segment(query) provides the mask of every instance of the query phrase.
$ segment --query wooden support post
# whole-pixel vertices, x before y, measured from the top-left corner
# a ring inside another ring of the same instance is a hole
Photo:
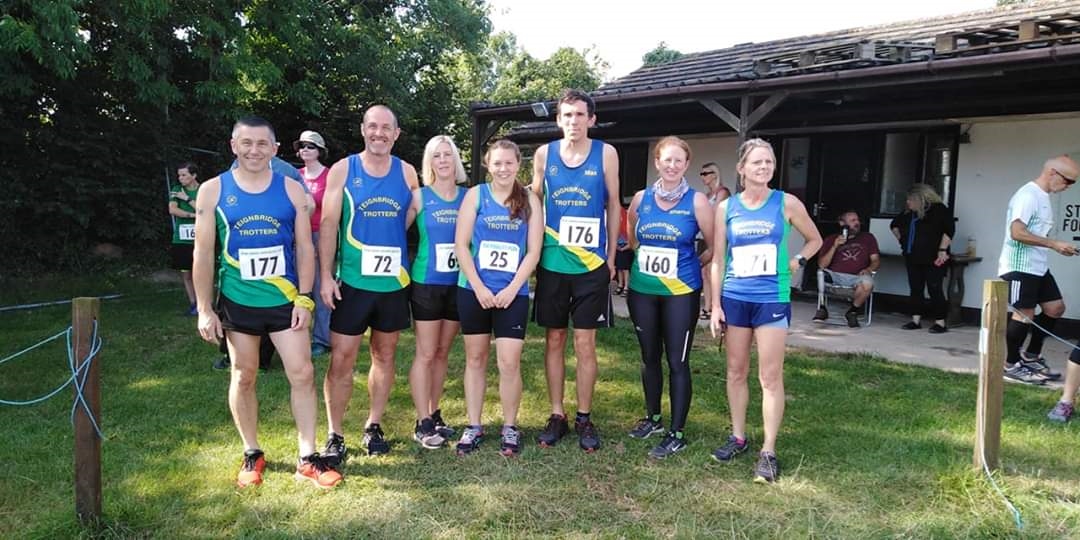
[[[974,451],[974,466],[980,470],[984,464],[991,470],[999,468],[999,457],[1004,381],[1003,377],[1004,361],[1006,355],[1005,334],[1008,314],[1007,307],[1008,290],[1005,280],[984,280],[982,319],[979,340],[980,366],[978,385],[976,419],[976,437]]]
[[[713,99],[698,99],[699,103],[720,119],[731,128],[737,132],[740,127],[740,118],[730,111],[720,103]]]
[[[100,517],[102,504],[101,481],[100,439],[89,416],[81,404],[77,404],[74,417],[75,441],[75,503],[77,517],[84,523],[95,521]],[[76,370],[81,371],[94,344],[95,324],[99,317],[100,302],[98,298],[79,297],[72,301],[72,333],[71,342]],[[101,425],[99,371],[101,358],[99,354],[93,360],[88,369],[83,388],[83,397],[93,417]]]
[[[472,140],[470,160],[469,183],[470,186],[478,185],[483,182],[482,155],[483,157],[483,135],[489,123],[487,120],[482,120],[478,117],[474,117],[472,125]]]

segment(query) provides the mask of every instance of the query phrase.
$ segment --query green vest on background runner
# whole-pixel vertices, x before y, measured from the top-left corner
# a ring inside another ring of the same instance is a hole
[[[194,244],[194,218],[183,218],[172,216],[172,244]],[[170,192],[170,201],[176,201],[179,209],[186,212],[194,213],[195,209],[193,203],[197,195],[198,185],[195,189],[189,190],[181,186]],[[181,200],[178,196],[180,192],[184,192],[190,200]]]

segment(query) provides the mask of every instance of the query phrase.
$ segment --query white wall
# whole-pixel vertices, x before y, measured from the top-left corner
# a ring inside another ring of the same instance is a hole
[[[977,255],[984,258],[982,262],[971,265],[965,275],[967,286],[962,306],[976,308],[981,305],[983,280],[997,278],[997,265],[1005,233],[1006,206],[1010,197],[1022,184],[1036,178],[1046,158],[1065,153],[1080,159],[1080,145],[1075,134],[1080,133],[1080,118],[980,123],[974,124],[970,132],[972,143],[959,145],[955,209],[958,219],[955,246],[963,250],[969,235],[976,239]],[[1080,319],[1080,280],[1076,279],[1080,261],[1051,253],[1050,266],[1067,304],[1066,318]],[[1069,241],[1080,232],[1062,231],[1063,225],[1076,226],[1076,220],[1065,220],[1066,206],[1080,204],[1080,188],[1074,187],[1061,194],[1051,196],[1055,214],[1055,224],[1051,237]]]

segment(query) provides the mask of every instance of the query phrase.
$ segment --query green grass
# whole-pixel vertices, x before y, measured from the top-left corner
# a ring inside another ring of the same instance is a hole
[[[1043,416],[1057,396],[1050,391],[1007,384],[1000,484],[1024,515],[1025,530],[1018,534],[1007,510],[983,476],[971,470],[976,377],[881,362],[867,356],[790,353],[787,368],[788,408],[778,447],[785,476],[775,487],[752,484],[749,455],[726,467],[708,459],[728,429],[723,362],[711,340],[699,336],[694,362],[694,396],[687,433],[689,449],[661,463],[650,462],[644,455],[656,440],[633,441],[624,434],[643,413],[637,342],[627,323],[599,335],[601,373],[594,413],[606,447],[594,456],[581,453],[572,437],[554,449],[542,450],[531,444],[548,413],[540,331],[531,329],[523,362],[525,393],[520,422],[530,443],[516,460],[499,456],[492,438],[474,455],[459,459],[449,451],[424,451],[411,441],[413,414],[406,379],[414,341],[404,333],[398,356],[398,379],[384,425],[394,449],[388,457],[350,459],[344,485],[327,493],[293,481],[295,434],[287,404],[287,385],[280,369],[260,376],[260,434],[271,465],[263,487],[239,492],[232,486],[242,450],[226,406],[227,375],[208,368],[218,353],[196,337],[193,319],[179,315],[185,306],[181,292],[154,293],[163,286],[120,280],[116,285],[131,296],[103,303],[101,320],[105,343],[102,353],[104,519],[94,527],[80,528],[74,519],[70,392],[36,407],[0,407],[0,538],[124,537],[301,537],[448,538],[537,536],[613,538],[698,537],[986,538],[999,537],[1059,538],[1080,535],[1080,429],[1047,424]],[[63,344],[56,343],[0,367],[0,399],[23,399],[44,393],[66,377]],[[62,306],[0,314],[0,355],[10,354],[67,326],[70,307]],[[464,416],[461,342],[453,352],[443,409],[446,419],[460,428]],[[366,377],[358,376],[346,427],[350,447],[356,447],[367,406]],[[498,407],[492,370],[485,417],[489,434],[498,433]],[[19,293],[27,299],[52,298],[61,291],[44,288]],[[760,411],[751,407],[751,437],[760,442]],[[315,360],[320,378],[326,367],[325,358]],[[357,369],[367,371],[366,346]],[[760,403],[760,392],[752,385],[752,403]],[[326,423],[320,411],[320,440]]]

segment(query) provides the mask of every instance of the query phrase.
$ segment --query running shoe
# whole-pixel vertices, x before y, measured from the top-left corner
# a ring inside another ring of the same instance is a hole
[[[459,456],[464,456],[478,449],[483,439],[483,431],[481,426],[467,426],[464,430],[462,436],[456,445],[456,451]]]
[[[379,424],[374,423],[365,428],[364,436],[362,443],[367,450],[369,456],[383,455],[389,453],[390,449],[389,443],[385,440],[384,435]]]
[[[781,473],[776,455],[770,452],[761,451],[759,455],[759,458],[754,468],[754,482],[759,483],[772,483],[776,481]]]
[[[569,432],[569,426],[565,415],[551,414],[544,429],[539,435],[537,439],[538,444],[543,447],[553,447],[564,436]]]
[[[430,449],[436,449],[440,448],[444,445],[445,441],[444,437],[438,432],[432,419],[430,418],[426,418],[416,422],[414,433],[414,438],[423,448]]]
[[[327,354],[331,351],[327,346],[320,344],[312,344],[311,349],[311,354],[312,358],[322,356]]]
[[[913,321],[910,321],[901,326],[901,329],[906,330],[914,330],[922,328],[921,323],[917,323]]]
[[[948,332],[948,328],[940,324],[936,323],[929,328],[928,332],[932,334],[940,334]]]
[[[1031,371],[1041,376],[1047,380],[1054,381],[1061,379],[1061,373],[1053,371],[1046,362],[1044,357],[1040,355],[1033,355],[1024,351],[1020,351],[1021,363]]]
[[[724,445],[723,445],[712,452],[711,457],[720,462],[728,462],[738,455],[748,451],[748,440],[744,439],[741,443],[734,435],[730,435]]]
[[[191,304],[188,310],[184,313],[188,316],[197,316],[198,314],[197,306],[195,304]]]
[[[597,431],[591,420],[575,421],[575,430],[579,438],[579,447],[587,453],[593,453],[601,447],[601,442]]]
[[[247,450],[244,454],[241,468],[237,478],[237,487],[244,488],[254,485],[260,485],[263,480],[262,475],[266,465],[264,454],[261,450]]]
[[[629,432],[629,436],[636,439],[645,439],[655,434],[659,434],[664,432],[664,427],[662,423],[658,421],[654,421],[649,417],[645,417],[638,421],[635,427]]]
[[[1069,421],[1073,413],[1074,407],[1072,403],[1070,403],[1059,401],[1051,411],[1047,415],[1048,419],[1055,422],[1065,423]]]
[[[215,370],[228,370],[231,368],[231,364],[230,360],[228,356],[222,356],[221,358],[213,363],[212,368]]]
[[[848,326],[852,328],[856,328],[860,327],[860,323],[858,321],[858,312],[854,310],[848,310],[844,316]]]
[[[1025,366],[1023,362],[1018,362],[1011,367],[1006,367],[1004,371],[1004,376],[1009,379],[1034,385],[1043,385],[1047,380]]]
[[[826,321],[828,318],[828,313],[827,309],[823,307],[819,307],[816,311],[812,319],[813,321],[822,322]]]
[[[341,466],[345,463],[347,456],[347,449],[344,437],[336,433],[330,433],[321,456],[322,460],[331,467],[340,472]]]
[[[664,459],[669,456],[682,450],[687,446],[685,439],[676,436],[676,434],[669,432],[660,443],[649,452],[648,457],[655,459]]]
[[[294,477],[297,480],[304,480],[309,481],[318,488],[325,489],[331,489],[341,482],[343,476],[327,463],[317,452],[299,459]]]
[[[502,428],[502,437],[501,441],[500,452],[503,456],[510,457],[516,456],[520,453],[521,449],[520,441],[521,437],[521,432],[516,427],[507,425]]]
[[[443,436],[444,439],[449,440],[456,434],[456,430],[446,424],[441,416],[441,409],[436,409],[431,415],[431,417],[439,434]]]

